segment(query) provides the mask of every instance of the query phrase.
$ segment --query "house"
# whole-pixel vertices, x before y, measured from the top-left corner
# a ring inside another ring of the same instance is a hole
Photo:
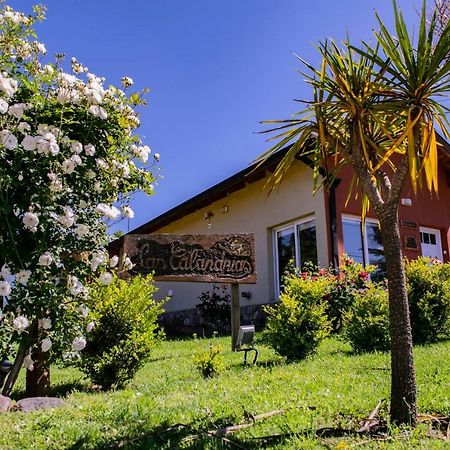
[[[255,163],[134,230],[128,234],[202,234],[253,233],[255,240],[257,283],[253,285],[241,285],[241,306],[245,322],[254,321],[257,316],[260,305],[277,301],[279,295],[281,278],[289,262],[293,259],[300,268],[307,261],[323,266],[339,263],[339,257],[344,253],[364,264],[374,264],[382,268],[383,262],[383,253],[377,221],[369,211],[365,224],[365,232],[361,233],[361,215],[360,200],[352,198],[346,203],[351,177],[351,169],[345,169],[340,172],[340,177],[329,190],[320,190],[313,196],[313,180],[312,161],[305,156],[298,156],[282,182],[271,194],[264,188],[269,177],[287,150],[283,149],[259,165]],[[405,185],[399,210],[400,230],[404,255],[412,259],[420,255],[435,257],[444,261],[449,261],[450,194],[450,146],[444,142],[439,155],[439,196],[423,192],[415,195],[409,183]],[[190,323],[195,320],[195,306],[201,293],[212,288],[205,283],[157,282],[160,297],[170,296],[165,308],[169,317]],[[111,251],[118,252],[122,239],[111,243]]]

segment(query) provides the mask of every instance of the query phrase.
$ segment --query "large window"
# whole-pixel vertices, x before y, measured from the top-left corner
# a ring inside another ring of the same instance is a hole
[[[282,283],[282,279],[290,264],[300,268],[304,267],[305,263],[311,263],[317,265],[318,261],[317,254],[317,245],[315,220],[310,218],[307,220],[296,222],[275,230],[274,240],[275,248],[275,268],[276,290],[278,296]]]
[[[344,248],[346,254],[357,262],[366,265],[373,265],[378,266],[375,275],[382,275],[385,271],[385,264],[383,247],[381,241],[381,235],[378,222],[372,219],[366,219],[364,233],[362,231],[360,218],[345,217],[342,219],[343,227]]]

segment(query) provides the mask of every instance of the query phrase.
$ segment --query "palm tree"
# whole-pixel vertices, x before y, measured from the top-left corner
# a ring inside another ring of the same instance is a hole
[[[318,47],[322,57],[322,65],[316,68],[303,61],[307,68],[306,78],[313,88],[313,100],[305,102],[305,108],[289,120],[264,122],[277,125],[267,132],[276,131],[277,144],[262,156],[262,161],[288,144],[292,144],[270,179],[274,187],[279,182],[298,154],[311,155],[316,167],[314,171],[315,186],[329,186],[343,166],[351,166],[354,175],[351,190],[361,192],[363,221],[370,206],[378,219],[385,255],[388,282],[391,346],[391,395],[390,416],[393,423],[415,425],[417,417],[417,397],[413,358],[413,349],[408,301],[399,230],[398,208],[404,183],[408,175],[415,191],[422,188],[438,192],[438,146],[435,129],[436,124],[447,137],[446,108],[436,100],[450,90],[449,72],[450,64],[446,59],[450,49],[450,26],[446,26],[436,37],[436,15],[427,21],[426,5],[424,1],[417,40],[410,37],[402,15],[394,1],[395,26],[396,36],[388,30],[378,15],[379,30],[375,32],[376,45],[362,43],[358,48],[347,42],[342,50],[332,41],[320,43]],[[328,174],[319,184],[319,166],[325,167]]]

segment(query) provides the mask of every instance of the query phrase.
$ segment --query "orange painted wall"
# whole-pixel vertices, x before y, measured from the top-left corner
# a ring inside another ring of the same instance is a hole
[[[435,194],[431,194],[426,191],[418,192],[417,197],[414,193],[409,180],[405,183],[402,198],[409,198],[413,201],[411,207],[399,205],[399,219],[410,221],[417,223],[417,229],[408,229],[401,226],[400,230],[402,241],[403,252],[406,257],[412,259],[417,258],[421,253],[419,227],[422,226],[440,230],[444,261],[449,261],[450,223],[450,187],[448,184],[448,175],[441,166],[439,169],[439,199]],[[342,215],[345,214],[360,216],[361,212],[360,199],[355,200],[353,195],[347,206],[345,206],[348,190],[352,176],[352,171],[348,168],[344,168],[340,173],[338,177],[342,180],[336,190],[337,227],[338,231],[338,246],[340,256],[344,251],[342,220]],[[404,238],[408,236],[415,237],[418,247],[418,251],[408,250],[404,248]],[[368,217],[376,218],[370,210]]]

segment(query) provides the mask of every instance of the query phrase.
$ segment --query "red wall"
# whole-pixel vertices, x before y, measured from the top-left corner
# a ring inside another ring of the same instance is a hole
[[[447,182],[448,176],[440,166],[439,171],[439,197],[424,190],[415,196],[409,180],[406,183],[402,194],[402,198],[409,198],[413,201],[411,207],[399,205],[399,219],[415,222],[417,225],[417,229],[411,229],[400,227],[403,252],[406,257],[413,259],[421,255],[419,227],[421,226],[433,228],[440,230],[444,261],[449,261],[449,244],[450,238],[449,234],[450,220],[450,187]],[[347,206],[345,206],[348,190],[352,176],[352,171],[348,168],[344,168],[337,176],[342,180],[336,190],[336,198],[338,241],[339,254],[344,253],[342,222],[342,214],[348,214],[360,216],[361,212],[361,208],[360,197],[356,201],[353,195],[350,199]],[[415,237],[418,247],[417,251],[404,249],[404,237],[409,236]],[[369,211],[368,217],[375,218],[373,212]]]

